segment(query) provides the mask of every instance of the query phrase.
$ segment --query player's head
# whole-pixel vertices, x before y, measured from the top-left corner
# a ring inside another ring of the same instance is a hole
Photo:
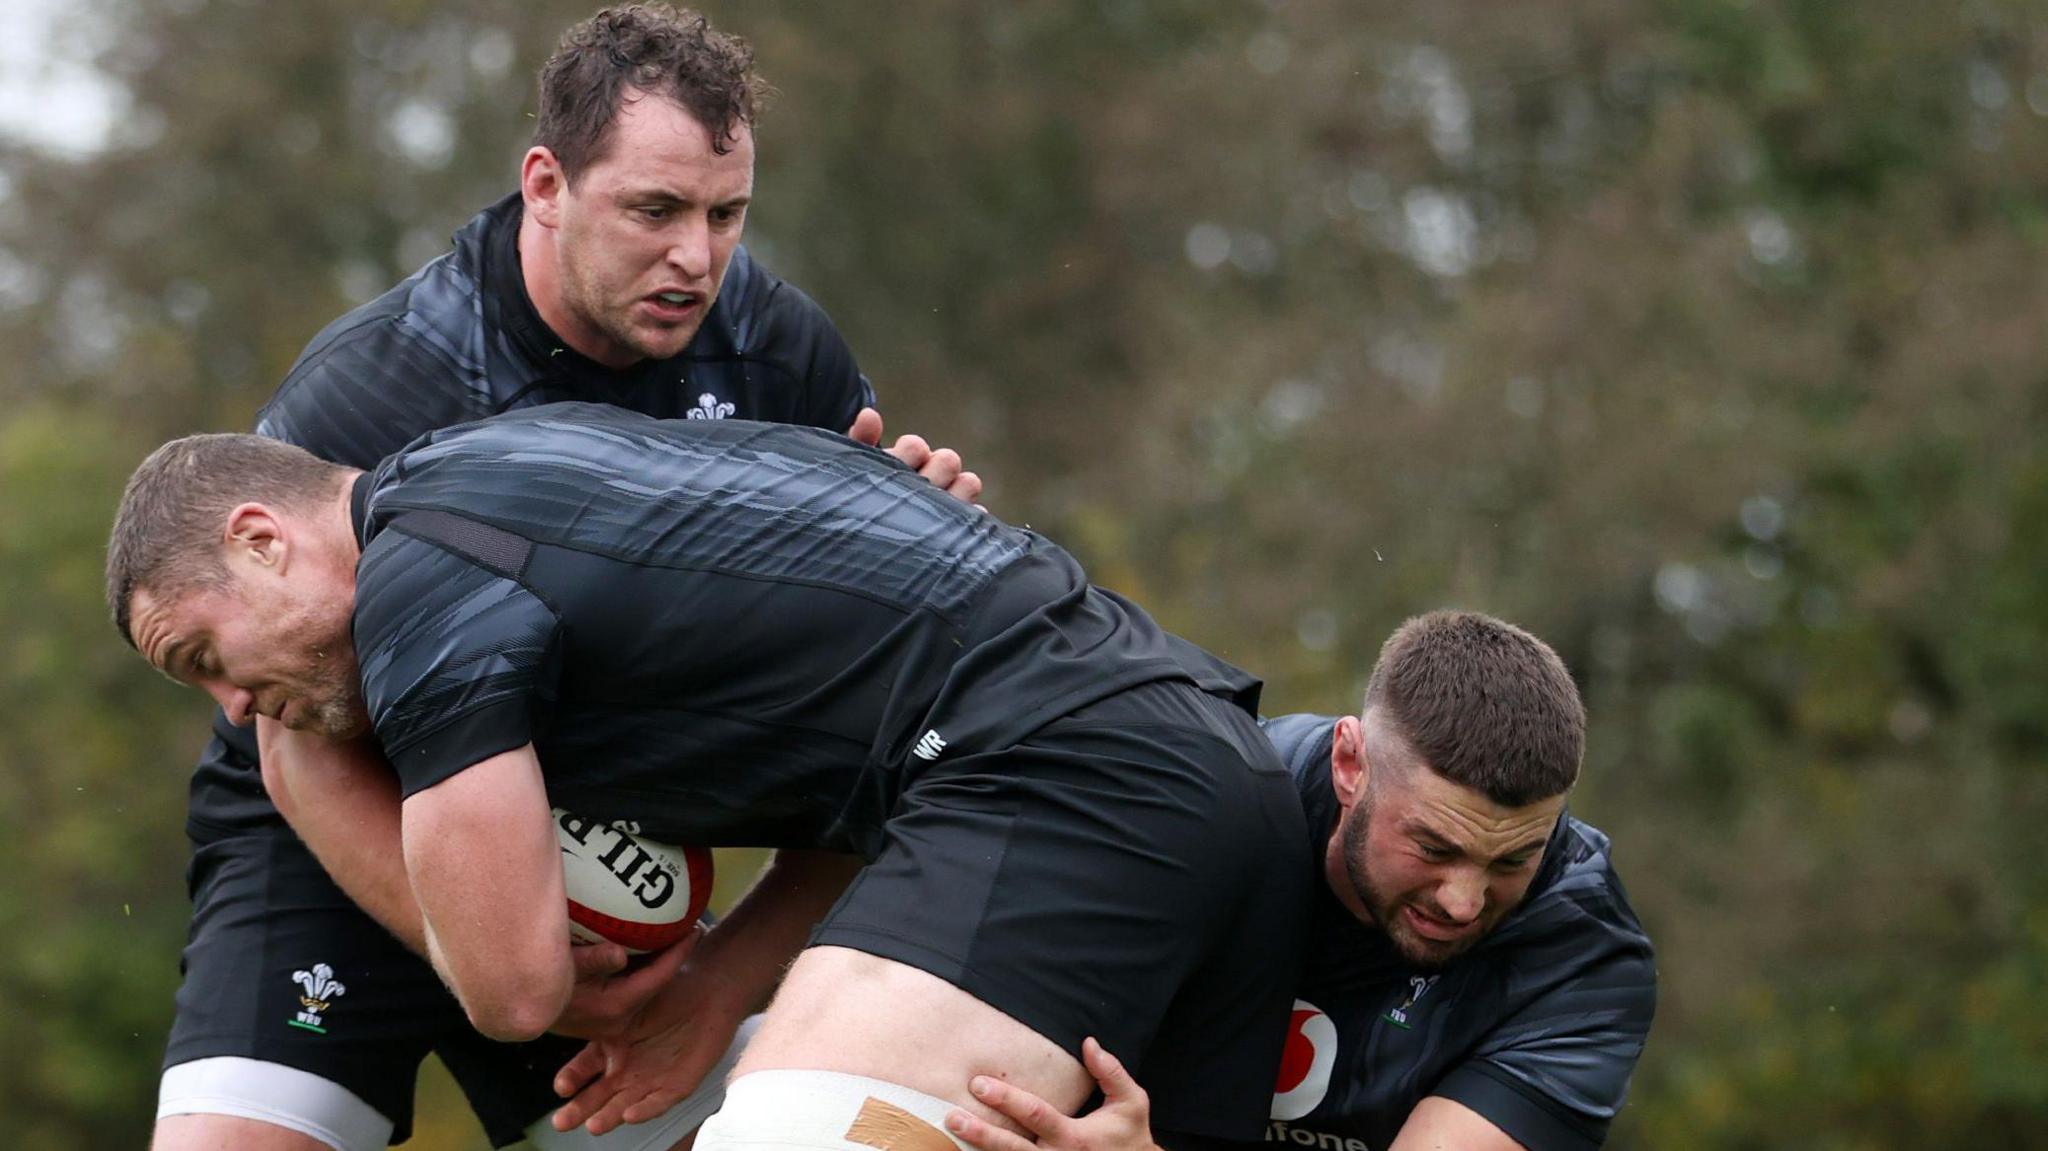
[[[1473,613],[1437,612],[1406,621],[1386,642],[1369,681],[1360,717],[1340,720],[1333,741],[1332,779],[1342,810],[1330,857],[1329,880],[1348,904],[1380,926],[1406,958],[1420,967],[1438,966],[1477,944],[1523,898],[1542,861],[1544,847],[1578,773],[1584,745],[1585,714],[1575,686],[1558,655],[1531,634],[1497,619]]]
[[[542,316],[575,349],[611,367],[676,355],[693,338],[716,296],[741,233],[752,190],[754,157],[752,124],[767,87],[754,72],[751,50],[742,39],[713,30],[702,15],[663,4],[636,4],[603,10],[570,28],[541,72],[536,132],[521,171],[529,235],[521,235],[526,278]]]
[[[106,593],[117,629],[148,661],[174,679],[209,691],[238,725],[260,715],[335,738],[350,738],[368,729],[350,634],[355,543],[343,504],[352,470],[331,465],[294,446],[257,436],[215,434],[177,439],[153,452],[131,476],[116,516],[107,553]]]

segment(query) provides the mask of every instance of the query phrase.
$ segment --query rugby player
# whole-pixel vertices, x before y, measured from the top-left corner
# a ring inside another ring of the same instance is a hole
[[[495,412],[567,399],[595,400],[662,416],[787,421],[881,439],[872,389],[829,319],[811,300],[754,261],[740,243],[753,188],[755,103],[762,87],[746,45],[686,11],[639,5],[602,12],[568,30],[540,77],[538,121],[516,191],[457,231],[452,250],[315,336],[259,418],[257,430],[338,462],[367,468],[421,433]],[[543,1148],[582,1146],[543,1120],[558,1103],[553,1078],[583,1044],[559,1037],[512,1047],[477,1037],[424,959],[402,866],[356,833],[302,841],[286,823],[296,809],[349,810],[359,797],[319,777],[291,777],[260,761],[253,733],[216,714],[213,737],[192,780],[188,824],[193,919],[160,1090],[155,1146],[163,1151],[230,1146],[258,1151],[372,1151],[408,1136],[418,1063],[437,1051],[498,1147],[528,1136]],[[953,453],[904,436],[893,449],[941,486],[971,501],[981,485]],[[595,988],[587,1026],[617,1025],[618,991],[638,993],[681,960],[674,954],[640,972],[642,986]],[[702,1116],[684,1115],[601,1145],[623,1151],[667,1147]],[[708,1065],[721,1051],[707,1047],[690,1055]],[[355,877],[338,888],[328,872]]]
[[[155,667],[213,694],[231,720],[256,720],[265,752],[343,776],[387,760],[403,798],[398,836],[431,957],[482,1033],[525,1039],[553,1027],[571,999],[572,965],[551,803],[600,819],[630,819],[655,840],[848,852],[866,863],[792,965],[698,1147],[929,1147],[970,1073],[1004,1068],[1020,1087],[1070,1110],[1091,1090],[1078,1053],[1084,1035],[1104,1035],[1151,1077],[1152,1113],[1169,1144],[1256,1137],[1280,1052],[1308,903],[1309,839],[1292,783],[1253,717],[1258,681],[1160,630],[1138,607],[1091,586],[1065,551],[945,495],[894,458],[839,435],[779,425],[654,419],[594,405],[549,405],[429,434],[365,473],[258,436],[193,436],[159,448],[130,481],[109,547],[107,596],[118,627]],[[838,891],[821,869],[801,889],[750,892],[726,925],[751,940],[800,937]],[[758,950],[705,986],[739,1006],[775,969]]]
[[[1579,774],[1584,728],[1582,705],[1565,667],[1546,644],[1516,627],[1482,615],[1444,611],[1409,620],[1384,644],[1357,717],[1283,716],[1265,726],[1299,785],[1323,879],[1311,925],[1289,1043],[1276,1086],[1266,1143],[1329,1151],[1580,1151],[1602,1145],[1651,1026],[1655,996],[1653,953],[1611,863],[1608,837],[1565,812],[1565,796]],[[960,1110],[949,1118],[953,1132],[988,1151],[1138,1151],[1151,1145],[1145,1092],[1109,1052],[1093,1043],[1086,1054],[1105,1103],[1080,1120],[995,1076],[974,1079],[974,1096],[1034,1134],[1036,1143]]]

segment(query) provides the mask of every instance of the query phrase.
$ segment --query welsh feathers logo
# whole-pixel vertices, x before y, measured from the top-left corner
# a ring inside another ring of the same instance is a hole
[[[324,1034],[323,1017],[332,1000],[345,995],[346,987],[334,978],[332,967],[324,963],[317,963],[309,970],[294,971],[292,978],[305,990],[300,998],[301,1010],[288,1022],[292,1025]]]
[[[1336,1055],[1338,1036],[1333,1023],[1323,1011],[1305,1001],[1296,999],[1275,1089],[1270,1117],[1275,1120],[1290,1121],[1309,1115],[1323,1100],[1327,1092]]]
[[[734,403],[722,401],[715,395],[709,392],[700,394],[697,405],[686,412],[687,419],[723,419],[732,415],[736,409]]]
[[[1427,994],[1437,981],[1437,976],[1413,976],[1408,979],[1409,993],[1402,1003],[1387,1012],[1380,1018],[1403,1029],[1412,1029],[1410,1013],[1421,999]]]

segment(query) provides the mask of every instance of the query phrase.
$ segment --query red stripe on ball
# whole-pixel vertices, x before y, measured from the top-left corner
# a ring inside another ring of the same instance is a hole
[[[713,857],[709,849],[695,846],[681,849],[686,867],[690,901],[684,918],[668,923],[647,923],[621,919],[590,908],[572,899],[567,900],[568,914],[571,921],[593,934],[637,952],[655,951],[669,946],[685,937],[694,927],[708,905],[714,878]]]
[[[651,951],[667,947],[684,937],[695,926],[696,914],[671,923],[642,923],[615,918],[569,899],[568,912],[571,921],[600,937],[637,951]]]

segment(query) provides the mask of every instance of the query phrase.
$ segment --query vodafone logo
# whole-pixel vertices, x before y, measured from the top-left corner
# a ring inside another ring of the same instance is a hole
[[[1307,1115],[1322,1102],[1327,1092],[1336,1055],[1338,1031],[1324,1011],[1302,1000],[1296,1000],[1278,1075],[1270,1117],[1276,1120],[1294,1120]]]

